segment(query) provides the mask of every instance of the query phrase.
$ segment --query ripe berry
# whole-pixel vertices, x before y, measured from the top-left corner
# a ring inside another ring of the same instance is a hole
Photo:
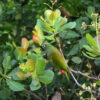
[[[66,72],[64,70],[60,70],[60,71],[62,75],[66,75]]]

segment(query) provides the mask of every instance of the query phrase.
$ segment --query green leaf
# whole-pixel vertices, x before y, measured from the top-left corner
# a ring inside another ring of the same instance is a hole
[[[77,44],[79,43],[75,44],[69,52],[68,55],[74,55],[78,53],[79,49],[79,44]]]
[[[90,14],[95,13],[95,8],[91,6],[90,5],[87,9],[89,15],[92,15]]]
[[[93,6],[89,6],[87,9],[87,11],[86,15],[92,19],[94,20],[96,19],[91,16],[94,12],[95,14],[95,8]]]
[[[39,55],[36,61],[35,68],[37,74],[41,74],[44,70],[46,65],[45,60],[40,56]]]
[[[42,74],[38,76],[40,82],[44,82],[43,83],[47,84],[51,83],[54,77],[54,73],[50,70],[45,70]]]
[[[88,33],[87,32],[86,37],[87,41],[90,46],[94,48],[97,48],[97,46],[96,42],[92,36]]]
[[[6,79],[6,82],[10,89],[14,91],[21,91],[25,89],[23,84],[17,82],[12,80]]]
[[[59,26],[60,21],[61,23],[62,18],[60,15],[55,22],[53,26],[54,28],[58,28]]]
[[[76,24],[76,22],[70,22],[64,25],[60,28],[59,27],[58,32],[64,31],[66,29],[71,29],[75,28]]]
[[[49,17],[48,15],[49,22],[52,26],[58,17],[57,12],[56,14],[53,10],[50,15]]]
[[[35,69],[37,74],[41,74],[44,70],[46,65],[45,61],[40,54],[36,55],[37,54],[29,54],[28,57],[28,59],[32,59],[35,63]]]
[[[85,52],[82,53],[87,57],[91,59],[95,59],[100,60],[99,54],[100,55],[99,53],[86,52],[84,53]]]
[[[73,31],[69,31],[65,32],[59,33],[62,38],[66,39],[70,39],[79,37],[80,35]]]
[[[37,59],[37,55],[33,53],[32,53],[28,55],[28,59],[32,59],[35,63]]]
[[[100,86],[100,81],[98,81],[97,80],[96,85]]]
[[[95,59],[95,58],[88,55],[87,54],[87,53],[82,52],[84,56],[85,56],[90,59]]]
[[[10,77],[14,80],[22,80],[17,76],[16,72],[20,72],[20,71],[19,67],[15,68],[8,74],[8,77]]]
[[[88,51],[91,52],[93,50],[90,46],[86,45],[84,45],[83,48],[84,48]]]
[[[97,54],[89,52],[86,52],[89,56],[94,57],[99,56]]]
[[[80,49],[83,48],[84,45],[87,45],[87,42],[85,37],[84,37],[80,40],[79,41]]]
[[[41,86],[41,85],[38,79],[37,78],[33,78],[31,84],[30,85],[30,89],[33,91],[38,90]]]
[[[37,23],[36,25],[41,27],[43,31],[49,33],[53,33],[51,32],[47,30],[46,31],[46,26],[44,22],[40,19],[39,20],[38,18]]]
[[[11,69],[11,55],[10,57],[8,53],[7,52],[4,56],[3,65],[4,69]]]
[[[20,52],[19,48],[16,48],[14,52],[16,59],[20,61],[21,60],[22,60],[24,56],[25,58],[26,53],[23,51],[24,52]]]
[[[74,63],[79,64],[82,62],[81,58],[79,57],[73,57],[72,60]]]
[[[48,40],[54,40],[54,35],[49,35],[51,36],[46,36],[44,37]]]

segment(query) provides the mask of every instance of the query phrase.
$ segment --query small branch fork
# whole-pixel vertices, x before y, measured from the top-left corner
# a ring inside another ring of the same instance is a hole
[[[82,86],[77,80],[70,69],[69,70],[69,71],[74,80],[77,85],[78,86],[83,89],[87,91],[87,89],[84,89]],[[91,91],[92,93],[96,93],[98,91],[92,90]]]
[[[98,77],[89,76],[85,74],[80,71],[76,71],[70,68],[69,68],[72,73],[79,74],[89,79],[93,80],[100,81],[100,78]]]

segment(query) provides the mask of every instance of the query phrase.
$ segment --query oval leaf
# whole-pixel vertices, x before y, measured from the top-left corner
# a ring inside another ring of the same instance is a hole
[[[15,81],[7,79],[6,78],[6,82],[10,89],[14,91],[20,91],[24,90],[24,85]]]
[[[49,70],[45,70],[40,76],[39,74],[39,80],[44,83],[47,84],[51,83],[54,77],[54,75],[53,71]]]
[[[33,91],[38,90],[41,86],[41,85],[38,79],[34,78],[33,77],[31,84],[30,85],[30,89]]]

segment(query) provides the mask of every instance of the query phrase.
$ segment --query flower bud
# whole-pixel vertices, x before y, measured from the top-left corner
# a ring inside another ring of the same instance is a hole
[[[34,35],[33,37],[32,37],[34,42],[38,44],[40,44],[40,41],[38,37]]]
[[[33,35],[38,36],[38,33],[37,32],[33,30],[33,32],[32,30]]]

